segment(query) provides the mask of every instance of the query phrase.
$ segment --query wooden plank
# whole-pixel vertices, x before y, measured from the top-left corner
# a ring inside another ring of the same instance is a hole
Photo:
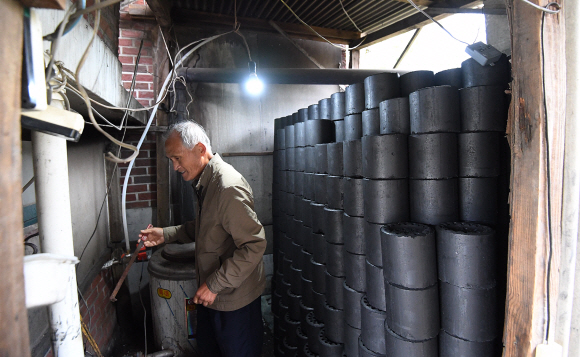
[[[190,24],[192,25],[201,23],[214,25],[229,26],[233,27],[234,21],[234,17],[224,15],[207,13],[183,9],[174,9],[172,11],[172,17],[177,24],[184,25]],[[324,28],[312,26],[317,32],[332,42],[343,44],[347,44],[350,40],[360,41],[361,32]],[[274,22],[291,37],[314,40],[323,41],[307,27],[301,24],[294,24]],[[273,33],[278,33],[271,26],[267,20],[263,20],[250,18],[242,18],[238,17],[238,21],[241,25],[241,30],[258,30]]]
[[[546,25],[544,29],[544,52],[546,56],[545,73],[547,111],[544,106],[541,48],[541,12],[518,0],[509,0],[508,5],[508,16],[512,33],[512,67],[513,73],[512,102],[507,130],[512,154],[510,206],[512,220],[510,225],[506,314],[504,330],[504,356],[533,356],[536,348],[546,337],[548,289],[547,285],[549,253],[551,249],[550,282],[550,327],[555,323],[561,235],[560,221],[561,215],[565,111],[565,92],[564,19],[562,15],[546,15]],[[546,112],[548,116],[550,152],[550,190],[547,181]],[[550,199],[552,239],[549,234],[548,199]]]
[[[371,45],[399,35],[407,32],[411,30],[420,28],[432,22],[423,14],[418,12],[418,13],[404,19],[377,31],[371,33],[367,35],[365,40],[359,49],[367,47]],[[457,0],[452,4],[456,6],[449,6],[445,3],[437,4],[438,9],[446,7],[452,8],[465,7],[469,7],[479,3],[479,1],[467,0]],[[451,15],[449,14],[442,14],[435,16],[431,16],[436,20],[440,20]],[[355,46],[360,42],[356,40],[349,43],[351,47]]]
[[[66,0],[20,0],[20,3],[24,6],[28,7],[43,8],[53,9],[64,10],[66,6]]]
[[[0,242],[3,258],[2,279],[0,279],[0,355],[9,357],[30,356],[29,335],[24,295],[23,270],[23,225],[21,191],[21,131],[20,118],[23,8],[18,2],[12,0],[0,1],[0,61],[2,65],[2,86],[0,86],[0,152],[0,164],[2,168],[0,172]]]
[[[171,1],[157,0],[147,0],[147,4],[154,14],[157,21],[160,26],[166,28],[170,27],[172,23],[170,13],[171,6],[172,2]]]

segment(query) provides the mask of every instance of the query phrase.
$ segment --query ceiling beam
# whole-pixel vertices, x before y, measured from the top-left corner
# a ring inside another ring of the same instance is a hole
[[[170,14],[171,6],[172,1],[156,0],[146,0],[148,6],[154,13],[158,23],[161,27],[166,28],[170,27],[172,22]]]
[[[363,48],[407,32],[411,30],[420,28],[432,22],[424,14],[417,12],[417,13],[386,27],[367,35],[368,36],[363,37],[365,40],[359,48]],[[451,1],[437,3],[437,11],[441,12],[443,8],[456,9],[464,7],[469,8],[481,4],[481,1],[465,0],[457,0],[450,2]],[[441,13],[432,17],[436,20],[440,20],[451,15],[450,13]],[[350,42],[350,47],[355,46],[361,41],[355,40]]]
[[[227,26],[233,27],[234,21],[234,17],[225,15],[207,13],[184,9],[179,9],[173,8],[171,16],[175,23],[181,25],[195,25],[202,24],[206,25]],[[333,29],[312,26],[318,33],[334,43],[341,44],[347,44],[351,41],[359,42],[361,37],[361,32]],[[275,22],[279,27],[291,37],[311,40],[324,41],[315,34],[307,27],[301,24],[295,24]],[[237,17],[238,21],[241,25],[241,30],[253,30],[274,33],[279,33],[270,26],[269,21],[260,19]]]

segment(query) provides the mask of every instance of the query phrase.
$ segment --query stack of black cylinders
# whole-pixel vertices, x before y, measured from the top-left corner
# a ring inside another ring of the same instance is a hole
[[[397,223],[384,225],[381,230],[381,243],[384,268],[383,273],[386,290],[387,312],[384,327],[384,335],[387,349],[392,356],[437,356],[437,338],[440,328],[439,295],[437,275],[437,248],[434,229],[427,225],[415,223]]]
[[[493,356],[497,354],[497,341],[500,331],[499,327],[497,289],[497,238],[493,229],[484,225],[465,222],[453,222],[437,225],[437,238],[438,274],[440,282],[441,312],[440,356],[445,357],[470,355],[474,357]]]
[[[408,132],[393,131],[381,132],[381,103],[398,98],[401,94],[399,76],[390,72],[367,77],[364,82],[365,92],[365,110],[362,117],[361,145],[362,157],[364,232],[364,248],[365,296],[360,302],[361,316],[361,334],[359,344],[359,355],[385,355],[386,351],[383,329],[386,315],[385,287],[383,276],[383,265],[381,253],[380,228],[383,224],[409,220],[408,181],[408,153],[407,144]]]
[[[459,94],[457,88],[447,85],[421,89],[409,94],[411,134],[409,138],[409,165],[410,187],[410,217],[412,222],[434,225],[450,221],[457,221],[459,217],[458,190],[458,149],[457,138],[460,128]]]

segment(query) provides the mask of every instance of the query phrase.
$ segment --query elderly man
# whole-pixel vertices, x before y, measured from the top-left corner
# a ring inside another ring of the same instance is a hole
[[[209,139],[203,128],[194,122],[189,121],[170,126],[165,144],[166,156],[173,162],[173,169],[181,174],[185,181],[192,180],[197,198],[196,219],[180,226],[142,230],[140,236],[146,247],[178,241],[183,242],[196,242],[195,262],[199,287],[193,301],[198,304],[197,342],[201,354],[208,357],[259,356],[261,352],[263,333],[260,297],[265,287],[265,277],[263,255],[266,248],[265,232],[255,213],[252,189],[243,176],[216,154],[212,154]]]

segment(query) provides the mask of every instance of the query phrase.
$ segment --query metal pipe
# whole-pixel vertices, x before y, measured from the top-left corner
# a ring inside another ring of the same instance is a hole
[[[35,186],[36,190],[39,234],[43,252],[70,256],[74,256],[74,250],[71,213],[69,187],[67,151],[66,139],[34,131],[32,133],[33,161],[36,180]],[[49,319],[52,333],[51,337],[55,356],[80,356],[84,354],[78,300],[76,274],[74,265],[70,265],[69,272],[68,284],[61,288],[66,290],[65,297],[62,301],[49,306]]]
[[[410,48],[416,39],[422,28],[418,28],[415,32],[412,37],[409,41],[407,45],[401,54],[399,58],[395,64],[393,68],[397,68],[397,67],[403,59],[408,52]]]
[[[258,69],[258,76],[264,83],[275,84],[308,84],[327,85],[350,84],[363,82],[366,77],[381,73],[396,73],[403,74],[409,72],[404,70],[371,70],[349,69]],[[247,80],[249,73],[247,69],[211,68],[179,68],[176,75],[185,77],[187,82],[216,83],[243,83]]]
[[[566,109],[565,140],[563,200],[562,211],[562,242],[560,272],[560,282],[557,306],[556,329],[554,338],[557,343],[563,346],[563,357],[580,355],[580,333],[579,329],[580,321],[580,268],[578,250],[580,179],[580,146],[576,140],[580,132],[580,67],[578,56],[580,52],[580,23],[578,19],[580,15],[580,2],[569,2],[565,12],[566,40],[566,53],[567,61],[566,74],[567,78],[566,83]]]

